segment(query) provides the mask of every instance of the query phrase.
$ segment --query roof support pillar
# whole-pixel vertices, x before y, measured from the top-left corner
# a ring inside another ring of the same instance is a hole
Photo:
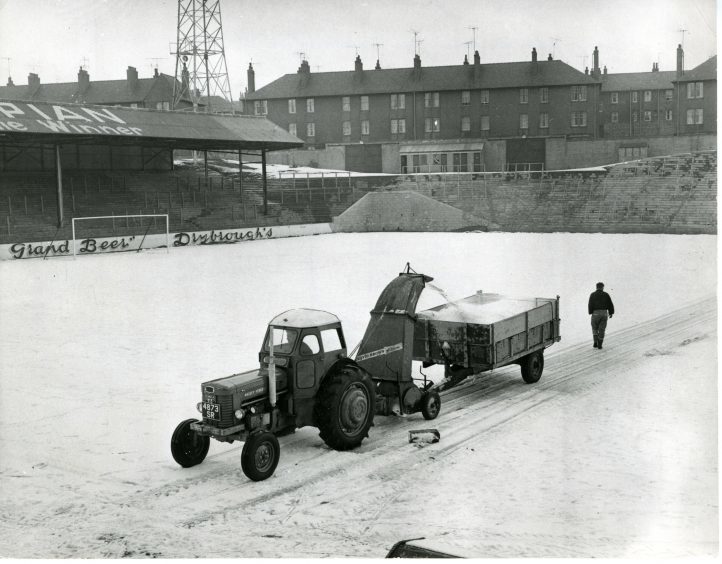
[[[268,201],[267,188],[266,165],[266,150],[262,149],[261,151],[262,173],[263,199],[264,197],[264,215],[268,215]]]
[[[239,188],[240,198],[242,202],[243,200],[243,180],[242,171],[243,167],[242,154],[242,149],[238,149],[239,169]]]
[[[62,227],[64,219],[63,208],[63,198],[62,175],[62,169],[61,158],[60,145],[55,145],[56,183],[57,193],[57,213],[58,227]]]

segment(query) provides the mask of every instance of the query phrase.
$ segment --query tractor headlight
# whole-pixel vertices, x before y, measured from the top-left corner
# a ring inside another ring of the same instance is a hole
[[[199,413],[202,413],[202,402],[198,402],[196,406],[197,409]]]
[[[243,409],[237,409],[234,414],[236,418],[236,419],[240,420],[244,418],[245,412]]]

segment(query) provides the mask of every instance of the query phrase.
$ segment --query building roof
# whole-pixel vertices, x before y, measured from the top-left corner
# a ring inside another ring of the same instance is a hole
[[[288,74],[247,95],[247,99],[291,98],[297,96],[315,97],[354,94],[401,93],[415,91],[442,91],[487,88],[501,88],[590,84],[598,82],[595,78],[579,71],[559,60],[536,61],[428,67],[388,69],[315,73],[303,72]]]
[[[715,55],[691,70],[684,72],[677,80],[680,82],[714,80],[717,78],[716,71],[716,62],[717,56]]]
[[[174,77],[161,73],[157,76],[149,78],[138,78],[133,89],[127,79],[95,81],[91,80],[84,91],[80,92],[78,82],[40,84],[36,86],[30,85],[0,86],[0,99],[9,100],[20,100],[44,102],[100,104],[127,104],[141,102],[147,99],[152,91],[157,87],[173,89]]]
[[[654,90],[671,89],[673,86],[673,82],[677,77],[677,71],[655,71],[653,72],[621,73],[612,73],[601,76],[603,92],[616,91],[645,90]]]
[[[303,145],[303,141],[266,119],[253,116],[227,115],[174,111],[161,111],[129,108],[63,104],[52,104],[41,102],[3,101],[0,105],[0,143],[41,143],[58,144],[71,143],[129,145],[193,149],[238,150],[242,149],[261,150],[274,150],[295,148]]]

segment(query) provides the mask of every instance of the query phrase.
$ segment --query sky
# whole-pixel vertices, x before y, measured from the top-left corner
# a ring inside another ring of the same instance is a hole
[[[529,60],[533,46],[544,60],[550,54],[580,70],[592,65],[593,48],[598,45],[601,65],[611,73],[651,71],[653,62],[658,62],[660,71],[675,70],[677,45],[683,43],[686,68],[692,68],[716,53],[716,0],[504,0],[266,0],[259,2],[220,0],[224,49],[232,97],[236,100],[246,87],[248,62],[253,62],[257,88],[297,69],[304,54],[313,72],[352,70],[357,53],[368,70],[373,68],[378,57],[382,68],[411,67],[416,48],[424,66],[462,64],[465,55],[479,49],[482,64]],[[169,0],[0,0],[0,79],[4,85],[9,75],[17,85],[26,84],[28,73],[35,72],[43,82],[75,82],[80,65],[89,71],[91,80],[124,79],[127,66],[137,67],[140,77],[151,77],[154,69],[174,76],[176,65],[174,50],[177,39],[178,2]]]

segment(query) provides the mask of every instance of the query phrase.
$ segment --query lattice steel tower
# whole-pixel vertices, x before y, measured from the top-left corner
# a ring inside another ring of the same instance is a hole
[[[206,111],[212,111],[210,96],[220,96],[231,102],[232,99],[223,42],[220,0],[178,0],[178,21],[176,51],[176,63],[174,93],[174,109],[178,106],[180,99],[190,100],[197,111],[201,99],[206,96]]]

